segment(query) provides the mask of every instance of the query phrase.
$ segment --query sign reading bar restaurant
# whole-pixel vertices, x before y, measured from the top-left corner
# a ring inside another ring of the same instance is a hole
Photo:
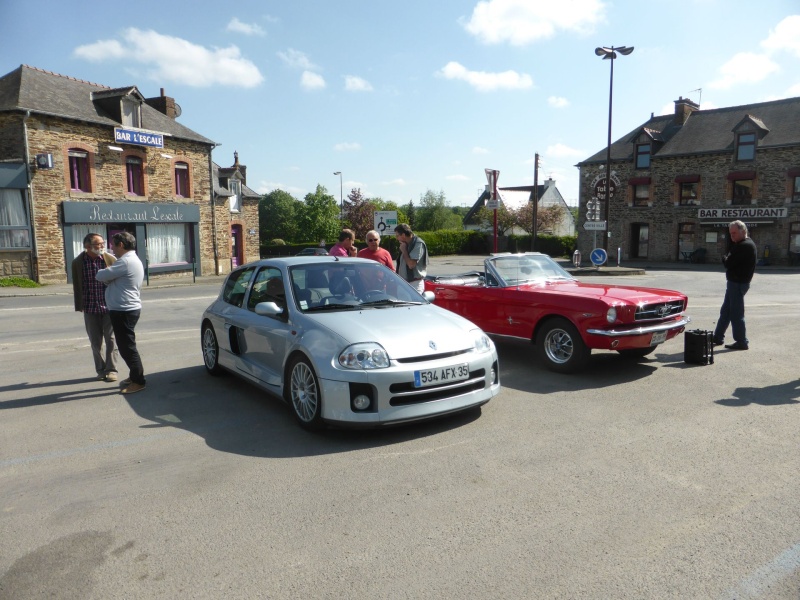
[[[200,219],[199,207],[195,205],[167,203],[125,203],[63,202],[64,223],[197,223]]]
[[[159,148],[163,148],[163,135],[156,133],[137,130],[120,128],[116,127],[114,130],[115,142]]]
[[[787,218],[787,208],[783,207],[781,208],[712,208],[706,209],[700,208],[698,211],[698,217],[702,219],[744,220],[752,219],[775,218]]]

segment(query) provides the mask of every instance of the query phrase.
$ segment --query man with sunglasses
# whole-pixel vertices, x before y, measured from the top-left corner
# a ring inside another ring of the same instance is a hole
[[[357,255],[360,258],[364,258],[376,261],[384,265],[394,272],[394,263],[390,253],[385,249],[380,247],[380,234],[376,231],[371,229],[366,235],[367,247],[359,251]]]
[[[97,279],[97,273],[116,262],[115,256],[105,252],[105,243],[102,235],[95,233],[88,233],[83,240],[84,250],[73,261],[71,265],[75,311],[83,313],[85,326],[94,360],[97,381],[117,382],[118,376],[116,363],[119,358],[109,311],[105,299],[105,285]],[[102,351],[105,343],[105,352]]]

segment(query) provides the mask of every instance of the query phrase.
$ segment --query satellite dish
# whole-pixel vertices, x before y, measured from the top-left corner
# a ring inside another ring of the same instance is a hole
[[[177,103],[175,103],[175,116],[176,118],[181,116],[182,112],[182,110],[181,106]]]

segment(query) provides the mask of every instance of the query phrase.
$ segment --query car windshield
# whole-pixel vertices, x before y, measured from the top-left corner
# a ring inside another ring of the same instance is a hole
[[[297,308],[304,312],[322,312],[340,310],[355,310],[363,308],[380,309],[427,303],[425,299],[405,281],[381,264],[372,261],[368,263],[342,261],[298,265],[290,268],[290,276]]]
[[[572,276],[547,255],[532,253],[494,256],[486,260],[487,271],[493,271],[504,286],[513,286],[531,283],[545,283],[549,281],[564,280],[573,280]]]

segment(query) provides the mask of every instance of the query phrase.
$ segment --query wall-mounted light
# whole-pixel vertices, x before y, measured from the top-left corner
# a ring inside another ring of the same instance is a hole
[[[123,148],[117,146],[107,145],[108,149],[114,151],[118,152],[122,152],[124,151]]]
[[[160,156],[163,158],[168,159],[172,159],[173,157],[172,155],[164,153],[160,153]]]
[[[254,229],[249,229],[248,232],[251,236],[256,234],[256,230]]]
[[[35,164],[36,168],[41,169],[53,169],[53,155],[48,153],[40,153],[36,155],[35,160]]]

